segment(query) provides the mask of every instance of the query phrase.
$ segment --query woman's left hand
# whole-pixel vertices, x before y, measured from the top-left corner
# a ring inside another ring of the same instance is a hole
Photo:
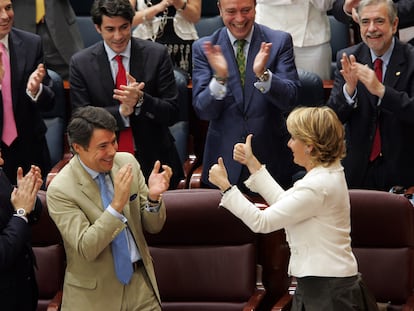
[[[209,181],[216,186],[222,191],[228,189],[231,185],[228,179],[228,176],[227,171],[225,167],[224,162],[222,157],[218,157],[218,163],[213,165],[210,169],[209,172]]]

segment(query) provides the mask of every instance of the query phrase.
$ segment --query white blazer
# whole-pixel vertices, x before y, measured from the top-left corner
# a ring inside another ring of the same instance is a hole
[[[334,0],[257,0],[256,11],[256,22],[267,26],[273,29],[286,31],[292,35],[293,42],[295,47],[306,47],[318,45],[329,42],[331,36],[329,20],[326,12],[331,9]]]
[[[289,274],[297,277],[314,276],[339,277],[355,276],[358,271],[357,263],[351,248],[350,229],[350,204],[348,190],[342,165],[338,162],[328,167],[319,166],[310,171],[290,189],[286,191],[281,188],[264,167],[250,177],[245,183],[251,190],[259,193],[270,206],[264,210],[260,210],[252,203],[235,187],[225,193],[220,203],[243,221],[252,231],[260,233],[267,233],[285,228],[288,243],[290,247],[291,255],[289,265]]]

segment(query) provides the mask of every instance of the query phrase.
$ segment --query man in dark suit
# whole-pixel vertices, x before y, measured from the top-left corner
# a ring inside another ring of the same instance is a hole
[[[36,0],[13,0],[13,7],[15,14],[14,26],[23,30],[35,33],[41,36],[43,44],[46,67],[55,71],[60,74],[62,78],[67,80],[69,77],[69,63],[72,55],[84,47],[80,32],[76,22],[76,17],[69,0],[44,0],[44,16],[42,13],[37,19]]]
[[[414,167],[412,163],[414,156],[414,147],[411,142],[414,131],[414,47],[408,44],[401,43],[395,36],[398,25],[397,9],[391,0],[361,0],[357,10],[361,35],[363,42],[342,51],[342,58],[338,60],[334,84],[328,104],[335,110],[346,128],[347,155],[343,162],[349,187],[383,190],[388,191],[393,185],[400,185],[406,187],[414,185]],[[374,64],[378,64],[378,70],[374,71]]]
[[[272,176],[284,187],[289,187],[292,183],[292,176],[296,169],[293,163],[292,156],[287,146],[289,136],[286,128],[285,117],[296,105],[298,90],[300,84],[294,61],[292,38],[288,33],[274,30],[254,22],[255,18],[255,0],[219,0],[218,5],[225,26],[210,36],[200,39],[193,44],[193,105],[198,117],[209,122],[203,160],[202,182],[208,185],[208,170],[217,160],[219,156],[223,157],[231,183],[243,186],[242,182],[249,176],[246,168],[232,158],[234,145],[239,142],[244,142],[248,134],[253,134],[252,147],[261,162],[265,163]],[[244,85],[242,83],[237,60],[237,40],[245,40],[243,51],[244,58],[242,62],[245,68]]]
[[[38,220],[42,209],[42,205],[36,195],[42,183],[40,171],[38,167],[33,166],[27,174],[23,177],[23,171],[21,168],[17,171],[18,189],[12,186],[2,170],[0,168],[0,279],[0,298],[2,310],[35,311],[37,308],[38,292],[34,269],[35,260],[30,241],[31,235],[30,230],[30,225],[34,222]],[[0,167],[4,163],[0,150]]]
[[[333,4],[332,11],[332,15],[338,20],[344,23],[349,24],[353,20],[356,24],[357,22],[356,8],[361,0],[335,0]],[[399,29],[401,29],[409,27],[414,26],[414,1],[410,0],[394,0],[395,5],[396,3],[398,13],[399,21]],[[412,44],[414,44],[414,38],[409,41]]]
[[[91,8],[92,18],[97,30],[104,37],[102,41],[75,54],[72,58],[70,66],[70,87],[71,101],[73,109],[89,105],[103,107],[109,111],[116,118],[119,132],[132,130],[135,155],[141,165],[145,177],[147,180],[157,159],[173,168],[173,175],[169,186],[174,189],[183,177],[183,168],[172,136],[168,127],[178,121],[179,107],[177,100],[178,93],[174,77],[173,67],[168,55],[167,49],[163,45],[146,40],[131,38],[131,28],[134,12],[128,0],[96,0]],[[116,60],[118,55],[122,56],[122,65],[127,73],[128,83],[116,88],[115,83],[120,67]]]
[[[53,107],[54,99],[54,94],[51,88],[52,83],[42,63],[43,59],[43,53],[41,39],[38,35],[12,28],[14,17],[14,13],[11,0],[0,0],[0,9],[3,13],[1,17],[2,26],[0,30],[0,42],[5,48],[6,60],[10,66],[11,80],[11,92],[12,110],[11,115],[14,116],[17,135],[12,141],[5,142],[3,135],[10,127],[4,128],[5,124],[11,117],[6,113],[4,99],[0,97],[3,102],[0,106],[0,137],[2,137],[1,147],[5,164],[3,169],[12,184],[16,184],[16,170],[20,165],[25,172],[29,170],[32,164],[39,166],[44,174],[50,170],[50,157],[45,135],[47,129],[40,114],[40,110],[47,110]],[[2,96],[6,93],[2,84]]]

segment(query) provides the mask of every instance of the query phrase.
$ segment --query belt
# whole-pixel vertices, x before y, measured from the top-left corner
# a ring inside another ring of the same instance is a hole
[[[138,270],[139,268],[144,266],[144,264],[142,260],[138,260],[138,261],[132,263],[133,269],[134,272]]]

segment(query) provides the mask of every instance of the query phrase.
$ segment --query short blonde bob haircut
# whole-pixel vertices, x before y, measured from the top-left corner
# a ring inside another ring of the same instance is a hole
[[[336,114],[331,108],[325,106],[323,107],[300,107],[293,110],[289,115],[287,119],[287,128],[292,138],[303,141],[307,145],[314,146],[310,154],[312,162],[316,165],[320,165],[327,166],[343,158],[346,151],[344,126],[338,118]]]

